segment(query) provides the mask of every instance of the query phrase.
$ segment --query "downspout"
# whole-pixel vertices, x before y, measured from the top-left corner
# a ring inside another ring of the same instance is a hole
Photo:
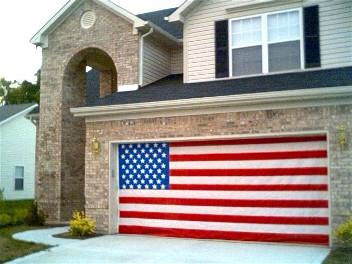
[[[140,41],[140,48],[139,55],[140,53],[139,64],[139,86],[141,87],[143,84],[143,76],[144,72],[143,68],[144,64],[144,40],[147,36],[151,35],[154,31],[154,30],[152,27],[148,32],[141,36]]]

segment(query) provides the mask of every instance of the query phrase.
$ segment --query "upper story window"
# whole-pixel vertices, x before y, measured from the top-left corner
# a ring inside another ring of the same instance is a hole
[[[15,191],[23,191],[24,189],[24,167],[22,166],[16,166],[15,169]]]
[[[230,34],[230,72],[234,77],[264,73],[303,69],[303,47],[302,12],[300,8],[294,10],[265,14],[257,16],[230,20],[229,28]]]

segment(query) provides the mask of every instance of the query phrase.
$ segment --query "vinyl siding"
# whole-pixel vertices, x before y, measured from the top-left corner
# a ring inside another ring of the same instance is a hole
[[[215,79],[215,48],[214,31],[215,21],[276,11],[300,7],[315,4],[319,4],[320,8],[320,30],[321,54],[322,68],[339,67],[352,65],[352,0],[304,0],[302,6],[302,1],[285,1],[285,3],[279,6],[271,4],[262,5],[254,9],[227,13],[226,9],[234,6],[235,1],[229,0],[206,0],[200,4],[186,17],[184,27],[184,43],[185,49],[184,60],[185,82],[190,82]],[[238,3],[247,1],[239,0]]]
[[[28,199],[34,199],[35,167],[35,145],[36,129],[35,125],[25,118],[24,114],[6,122],[0,126],[0,188],[5,188],[5,198],[9,200]],[[24,166],[24,191],[14,191],[15,166]]]
[[[181,47],[176,49],[176,48],[171,50],[171,74],[179,74],[183,73],[183,48]]]
[[[169,48],[156,40],[152,38],[147,38],[144,40],[143,67],[143,85],[146,85],[152,83],[169,75],[171,71],[171,52]]]

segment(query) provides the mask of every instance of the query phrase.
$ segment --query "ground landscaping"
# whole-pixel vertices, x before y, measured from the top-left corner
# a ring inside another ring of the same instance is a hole
[[[36,227],[25,225],[25,220],[28,211],[31,207],[33,203],[30,199],[25,201],[0,201],[0,263],[3,263],[7,261],[27,255],[48,248],[47,246],[38,244],[19,241],[12,239],[12,235],[16,233],[23,232],[29,230],[37,229],[40,227]]]

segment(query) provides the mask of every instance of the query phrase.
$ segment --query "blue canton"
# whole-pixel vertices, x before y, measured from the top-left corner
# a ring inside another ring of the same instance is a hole
[[[125,144],[119,145],[119,188],[123,190],[165,190],[169,189],[169,145],[166,143],[147,143],[145,144]]]

